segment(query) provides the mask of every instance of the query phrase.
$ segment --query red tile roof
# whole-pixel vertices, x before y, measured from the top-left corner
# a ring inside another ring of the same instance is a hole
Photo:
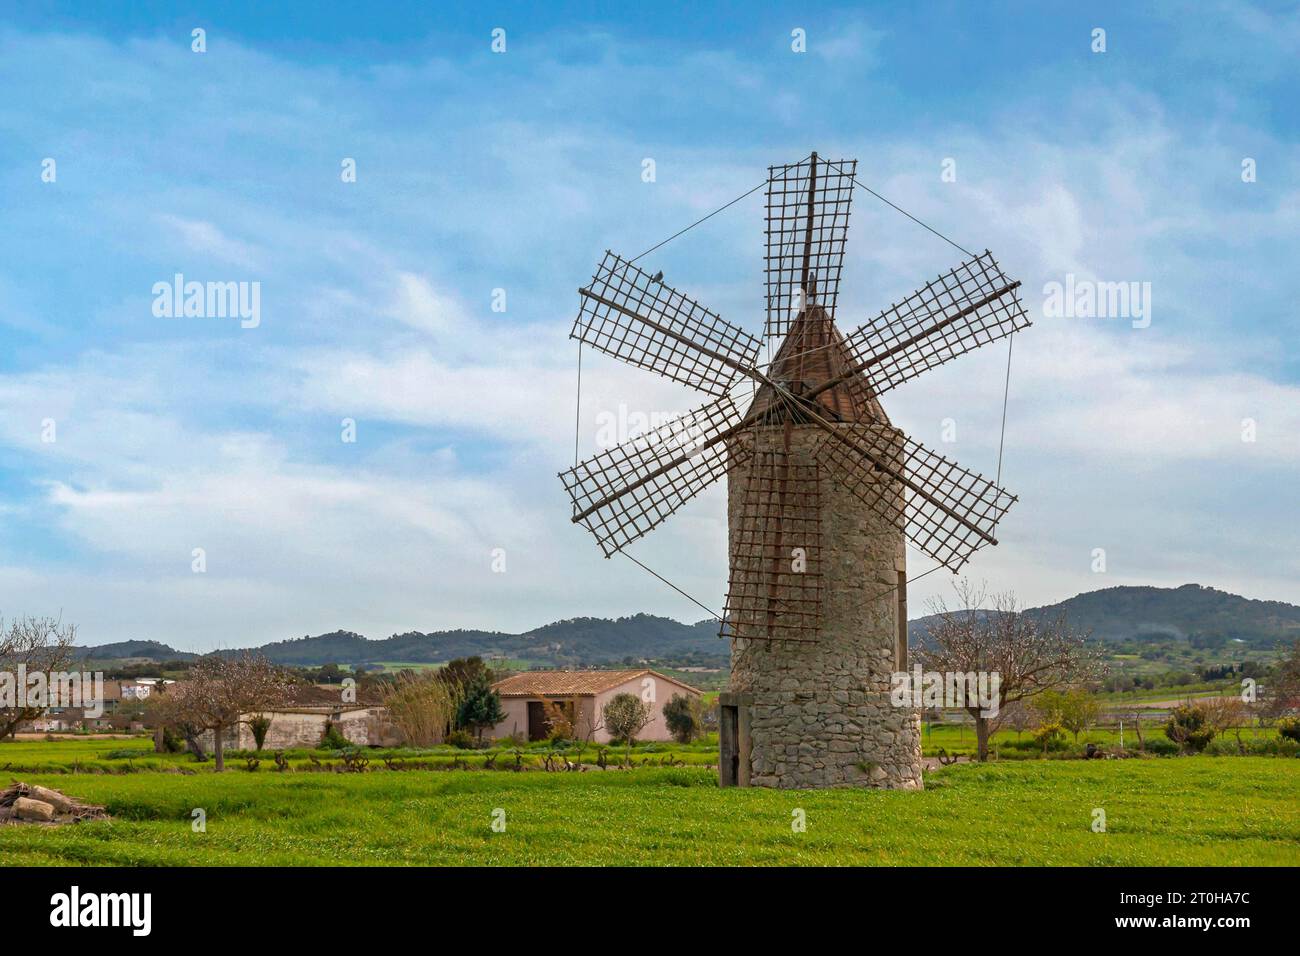
[[[567,696],[593,696],[645,675],[650,675],[677,685],[692,693],[699,693],[695,688],[646,668],[630,670],[552,671],[531,671],[513,675],[495,683],[492,687],[503,697]]]

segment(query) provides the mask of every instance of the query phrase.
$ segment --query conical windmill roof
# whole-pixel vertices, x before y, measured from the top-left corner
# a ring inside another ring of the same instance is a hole
[[[835,326],[829,314],[819,305],[814,305],[795,318],[768,371],[768,377],[783,384],[795,394],[808,392],[825,382],[843,375],[854,366],[853,358],[843,336]],[[826,417],[836,421],[888,421],[864,374],[860,374],[818,394],[814,400],[824,411]],[[766,421],[784,421],[792,415],[788,405],[777,400],[770,386],[763,384],[755,396],[749,411],[770,412]]]

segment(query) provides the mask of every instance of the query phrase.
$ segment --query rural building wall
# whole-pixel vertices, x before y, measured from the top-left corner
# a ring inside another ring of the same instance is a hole
[[[681,686],[652,674],[646,674],[598,694],[595,700],[597,714],[602,713],[604,707],[615,695],[627,693],[644,700],[649,696],[654,715],[652,720],[637,736],[637,740],[654,741],[666,741],[672,739],[663,714],[663,709],[674,693],[688,695],[687,691]],[[603,729],[598,731],[595,740],[606,744],[612,737]]]
[[[510,736],[517,733],[526,739],[528,735],[527,698],[501,697],[501,706],[506,718],[492,728],[490,735],[494,739]]]
[[[314,747],[318,745],[324,733],[326,720],[331,720],[347,740],[358,747],[382,743],[375,737],[377,712],[383,708],[358,708],[346,711],[269,711],[263,712],[271,721],[263,747],[264,751]],[[235,728],[229,728],[223,735],[224,746],[229,749],[254,750],[256,745],[252,731],[246,722]],[[210,752],[214,745],[214,734],[207,730],[199,738],[202,746]],[[245,714],[245,720],[253,716]]]

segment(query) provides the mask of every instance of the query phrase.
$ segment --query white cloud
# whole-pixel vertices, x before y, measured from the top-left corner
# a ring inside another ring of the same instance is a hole
[[[215,224],[207,221],[190,219],[164,213],[158,217],[162,225],[172,232],[191,251],[211,256],[223,262],[246,269],[258,269],[261,264],[261,255],[256,246],[227,237]]]
[[[401,273],[398,277],[399,285],[398,300],[391,313],[400,321],[416,329],[439,336],[450,343],[456,340],[447,333],[465,329],[468,323],[458,304],[450,297],[436,291],[426,278],[408,273]]]

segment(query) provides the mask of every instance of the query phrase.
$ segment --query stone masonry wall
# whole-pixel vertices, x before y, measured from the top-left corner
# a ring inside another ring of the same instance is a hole
[[[898,625],[898,574],[905,569],[904,536],[823,470],[820,489],[822,627],[816,643],[802,644],[733,640],[730,691],[750,696],[750,785],[784,788],[869,787],[917,789],[922,786],[919,711],[890,703],[891,674],[895,671]],[[734,543],[750,478],[748,468],[738,464],[729,475],[729,525]],[[811,424],[794,427],[790,454],[795,461],[825,435]]]
[[[271,718],[263,749],[267,753],[275,750],[317,746],[322,738],[326,720],[332,719],[341,734],[357,747],[380,742],[372,739],[375,708],[360,708],[332,713],[304,711],[266,711],[265,715]],[[252,731],[246,722],[226,729],[222,737],[226,749],[255,750],[256,744]],[[214,745],[214,733],[209,730],[199,736],[200,742],[210,753]]]

